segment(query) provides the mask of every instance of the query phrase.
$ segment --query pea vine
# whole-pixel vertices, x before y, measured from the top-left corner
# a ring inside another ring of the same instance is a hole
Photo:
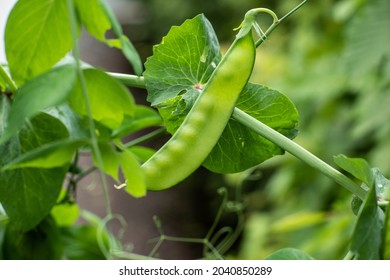
[[[149,190],[142,164],[157,155],[157,161],[162,161],[157,152],[142,145],[168,132],[174,135],[182,126],[204,88],[208,88],[218,68],[224,61],[218,39],[211,24],[204,15],[199,15],[171,29],[144,64],[145,72],[139,55],[131,42],[125,35],[111,8],[102,0],[33,1],[19,0],[9,15],[5,32],[5,45],[8,63],[0,68],[0,204],[4,210],[0,212],[0,258],[17,259],[102,258],[157,259],[163,242],[181,242],[201,244],[204,258],[222,259],[238,238],[244,226],[244,204],[240,193],[230,202],[226,188],[218,190],[223,199],[213,223],[203,238],[176,237],[166,234],[159,218],[154,219],[159,235],[149,256],[141,256],[125,249],[109,230],[109,223],[116,219],[124,229],[126,223],[122,217],[113,213],[106,176],[110,177],[116,182],[115,186],[135,197],[144,197]],[[230,118],[218,141],[205,160],[199,163],[212,172],[224,174],[246,171],[277,155],[287,152],[330,178],[353,195],[352,209],[357,217],[346,259],[388,259],[389,196],[390,182],[377,168],[371,168],[365,160],[341,155],[334,157],[335,162],[343,171],[337,170],[293,141],[298,132],[299,114],[291,100],[280,92],[255,83],[245,81]],[[91,36],[111,47],[119,48],[133,67],[136,75],[106,72],[84,63],[80,57],[79,34],[83,26]],[[280,19],[271,9],[258,8],[248,11],[239,27],[236,41],[255,31],[255,48],[260,47],[277,27],[305,4],[305,0]],[[104,194],[106,217],[102,219],[78,208],[75,192],[81,180],[98,170]],[[71,250],[73,243],[81,242],[87,234],[92,234],[97,249],[88,253]],[[291,258],[312,259],[307,254],[293,249],[283,249],[271,255],[268,259]],[[146,89],[147,99],[156,110],[137,104],[127,87]],[[224,212],[236,213],[237,221],[235,228],[227,227],[218,228]],[[84,169],[79,166],[79,156],[84,153],[91,154],[94,166]],[[259,13],[272,17],[272,23],[264,32],[259,20]],[[128,141],[123,138],[152,127],[153,131]],[[74,225],[81,216],[88,222],[86,226]],[[23,249],[32,244],[39,249],[28,253]],[[112,30],[116,38],[105,38],[106,30]],[[38,234],[48,237],[36,241]],[[226,91],[221,82],[220,91]],[[178,166],[185,163],[173,162]]]

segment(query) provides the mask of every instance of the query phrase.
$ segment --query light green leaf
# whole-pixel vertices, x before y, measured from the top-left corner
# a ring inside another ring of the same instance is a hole
[[[314,260],[314,258],[302,251],[294,248],[283,248],[285,249],[281,249],[275,252],[266,258],[268,260]]]
[[[45,144],[37,148],[27,152],[21,155],[4,166],[1,170],[9,170],[19,168],[31,167],[48,168],[59,167],[71,162],[71,161],[76,150],[82,146],[90,143],[88,139],[83,140],[65,139]]]
[[[67,8],[65,0],[19,0],[14,7],[9,15],[5,31],[5,48],[11,74],[16,83],[21,85],[28,80],[48,70],[60,60],[72,48],[72,39]]]
[[[131,195],[138,198],[146,195],[146,187],[145,182],[144,175],[138,162],[135,157],[131,152],[127,151],[123,151],[120,155],[120,160],[121,168],[123,172],[126,179],[126,186],[125,190]]]
[[[115,149],[110,143],[99,143],[99,148],[101,155],[103,163],[103,171],[109,175],[115,180],[118,182],[119,180],[118,175],[119,177],[119,171],[120,163],[119,154]],[[94,154],[93,160],[94,158],[95,165],[98,166],[97,161],[95,156]]]
[[[366,184],[368,186],[369,186],[373,185],[374,181],[374,177],[371,169],[369,165],[366,160],[358,158],[350,158],[344,155],[340,154],[341,155],[334,156],[334,160],[337,165],[354,176],[355,177]]]
[[[54,206],[51,211],[51,215],[54,219],[59,227],[70,226],[76,222],[79,217],[80,212],[79,208],[77,204],[70,204],[66,203],[68,204],[59,204]]]
[[[106,42],[105,34],[107,30],[111,29],[111,24],[99,3],[99,0],[75,0],[75,5],[79,16],[82,23],[88,32],[90,34],[97,39],[103,42]]]
[[[36,226],[50,211],[55,204],[59,195],[65,175],[67,171],[67,166],[48,169],[32,168],[24,168],[0,172],[0,201],[10,219],[14,226],[24,230],[28,230]],[[41,146],[54,141],[68,137],[68,133],[62,123],[56,119],[46,114],[40,114],[29,121],[27,125],[21,130],[19,134],[0,146],[0,167],[4,166],[22,154]],[[9,105],[5,97],[1,97],[0,103],[1,107],[0,116],[0,133],[2,133],[7,116]]]
[[[7,125],[5,132],[0,138],[0,144],[7,140],[19,130],[28,118],[29,119],[44,109],[64,103],[68,97],[74,84],[76,76],[75,70],[72,65],[65,65],[53,69],[28,81],[25,85],[21,87],[16,95],[9,112]]]
[[[135,109],[135,117],[125,117],[123,122],[120,127],[113,132],[113,137],[117,138],[125,136],[132,133],[148,127],[155,126],[162,126],[162,120],[159,114],[154,110],[148,107],[140,105],[137,105]]]
[[[140,162],[146,162],[156,151],[153,149],[147,147],[139,146],[133,146],[128,149],[137,159]]]
[[[135,106],[133,98],[127,89],[119,82],[102,71],[95,69],[84,69],[83,72],[91,108],[92,112],[92,118],[97,121],[100,122],[111,129],[117,129],[123,121],[125,116],[133,117],[135,113]],[[88,116],[88,112],[80,83],[78,83],[70,97],[70,105],[76,112],[83,116]]]
[[[128,60],[132,65],[134,69],[135,74],[142,75],[143,69],[143,65],[140,57],[137,51],[131,42],[124,34],[121,26],[110,6],[103,0],[99,0],[100,5],[106,16],[109,20],[111,24],[113,31],[118,38],[119,39],[112,41],[111,39],[107,42],[109,46],[118,46],[119,42],[123,53]]]

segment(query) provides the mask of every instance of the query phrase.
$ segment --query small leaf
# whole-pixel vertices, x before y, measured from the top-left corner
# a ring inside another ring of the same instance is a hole
[[[109,175],[115,180],[118,182],[119,180],[118,175],[119,177],[119,169],[120,163],[119,154],[115,149],[110,143],[100,143],[99,145],[99,149],[102,157],[103,165],[103,171]],[[95,156],[94,154],[93,160],[94,158],[95,165],[98,166],[97,161]]]
[[[140,162],[146,162],[149,158],[153,156],[153,155],[156,151],[153,149],[147,147],[137,146],[133,146],[128,149],[137,159]]]
[[[366,184],[368,186],[372,185],[374,182],[374,177],[369,165],[364,159],[356,158],[348,158],[347,156],[343,155],[339,155],[334,157],[334,160],[337,165],[354,176],[355,177]]]
[[[72,39],[66,2],[62,0],[19,0],[14,7],[9,15],[5,31],[5,48],[11,74],[14,79],[20,86],[26,81],[48,70],[70,51],[72,46]]]
[[[354,254],[356,259],[363,260],[377,260],[381,258],[381,253],[383,242],[384,214],[382,210],[377,204],[377,198],[374,185],[370,185],[370,189],[362,206],[353,232],[350,248],[351,252]]]
[[[128,151],[123,151],[120,155],[120,160],[121,168],[125,176],[126,180],[126,191],[131,195],[138,198],[146,195],[146,187],[145,182],[144,175],[139,164],[134,156]]]
[[[142,75],[143,69],[143,65],[140,57],[137,51],[131,42],[123,33],[122,28],[110,6],[103,0],[99,0],[100,5],[106,16],[109,20],[111,24],[113,31],[118,38],[118,39],[113,42],[108,41],[109,46],[118,46],[118,40],[123,53],[128,60],[132,65],[134,69],[135,74],[139,76]]]
[[[16,95],[9,112],[7,126],[5,132],[0,138],[0,144],[8,139],[20,129],[27,119],[31,118],[42,110],[64,103],[68,97],[75,82],[76,74],[74,67],[71,65],[66,65],[54,68],[47,72],[29,81],[22,87],[21,87]]]
[[[97,39],[103,42],[106,42],[105,34],[107,30],[111,29],[111,24],[99,3],[99,0],[75,0],[75,5],[79,16],[84,26],[88,32],[90,34]]]
[[[120,127],[113,132],[113,138],[119,138],[140,130],[146,128],[153,126],[162,126],[162,120],[159,114],[154,110],[150,108],[145,106],[137,105],[135,111],[135,117],[129,117],[125,116],[124,120]]]
[[[294,248],[283,248],[285,249],[281,249],[275,252],[266,258],[268,260],[314,260],[314,258],[302,251]]]
[[[67,204],[59,204],[54,206],[51,211],[51,215],[54,219],[59,227],[70,226],[76,222],[79,217],[79,212],[80,212],[79,208],[77,204],[71,204],[65,203]]]
[[[125,116],[133,117],[135,113],[135,106],[133,98],[126,88],[119,82],[102,71],[95,69],[84,69],[83,72],[86,84],[90,105],[92,112],[92,118],[97,121],[112,129],[115,129],[119,127],[123,121]],[[85,102],[82,89],[79,82],[70,96],[70,104],[73,109],[82,116],[88,116],[87,106]]]

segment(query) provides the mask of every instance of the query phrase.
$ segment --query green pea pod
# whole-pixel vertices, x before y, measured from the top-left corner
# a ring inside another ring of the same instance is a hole
[[[192,173],[202,164],[218,141],[231,115],[237,100],[242,90],[250,78],[255,60],[255,52],[256,50],[251,30],[246,35],[237,37],[213,73],[188,114],[182,124],[167,143],[162,147],[146,162],[142,166],[146,181],[147,190],[163,190],[171,187],[188,177]]]

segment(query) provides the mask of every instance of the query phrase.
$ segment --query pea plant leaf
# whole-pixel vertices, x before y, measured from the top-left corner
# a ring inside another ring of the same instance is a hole
[[[283,248],[285,249],[281,249],[273,253],[265,259],[270,260],[314,260],[314,258],[302,251],[294,248]]]
[[[75,6],[78,13],[80,19],[83,25],[90,35],[99,40],[103,42],[107,42],[105,35],[106,32],[111,28],[111,24],[109,20],[103,10],[98,0],[75,0]]]
[[[19,0],[15,5],[8,18],[5,30],[5,48],[10,71],[17,84],[21,85],[26,81],[48,70],[70,51],[72,46],[72,38],[69,24],[63,24],[69,22],[66,1],[60,0]]]
[[[378,201],[385,192],[385,188],[388,183],[389,182],[377,168],[370,168],[369,164],[364,159],[356,158],[350,158],[344,155],[339,155],[333,158],[338,166],[349,172],[351,174],[358,179],[363,182],[362,186],[369,191],[368,192],[357,213],[357,220],[354,229],[351,241],[350,248],[356,259],[366,260],[377,259],[381,259],[383,254],[384,234],[385,215],[383,211],[378,205]]]
[[[54,168],[20,168],[12,170],[0,171],[0,201],[11,221],[14,226],[24,231],[28,230],[36,226],[50,211],[57,201],[67,169],[67,164]],[[0,145],[0,167],[2,167],[21,155],[29,151],[51,142],[68,137],[69,135],[64,125],[59,121],[53,117],[45,113],[41,113],[30,120],[20,131],[18,135],[14,136],[5,143]],[[0,116],[0,133],[4,132],[4,127],[10,107],[9,102],[5,97],[1,97],[0,103],[1,107]]]
[[[9,112],[6,129],[0,137],[0,143],[4,142],[18,131],[27,119],[32,117],[44,109],[62,104],[67,100],[76,79],[76,74],[73,65],[64,65],[62,66],[56,67],[28,81],[21,87],[16,95]]]
[[[125,87],[119,82],[102,71],[95,69],[84,69],[83,72],[86,84],[93,119],[101,123],[111,129],[117,129],[123,121],[125,116],[133,117],[135,113],[135,104],[131,95]],[[70,104],[73,110],[82,116],[88,116],[88,109],[83,94],[82,88],[80,83],[77,83],[69,99]]]
[[[153,56],[148,59],[145,65],[146,70],[144,75],[148,94],[148,101],[158,108],[168,132],[172,134],[176,131],[183,121],[199,94],[199,90],[208,80],[221,58],[219,44],[211,25],[203,15],[199,15],[194,18],[186,21],[180,27],[172,27],[167,36],[163,38],[162,43],[154,47]],[[203,164],[207,169],[220,173],[230,173],[242,171],[256,165],[273,156],[284,153],[282,149],[232,119],[228,123],[219,141]],[[241,94],[237,103],[237,107],[292,139],[297,134],[298,114],[296,108],[288,98],[280,93],[260,85],[248,83]]]

